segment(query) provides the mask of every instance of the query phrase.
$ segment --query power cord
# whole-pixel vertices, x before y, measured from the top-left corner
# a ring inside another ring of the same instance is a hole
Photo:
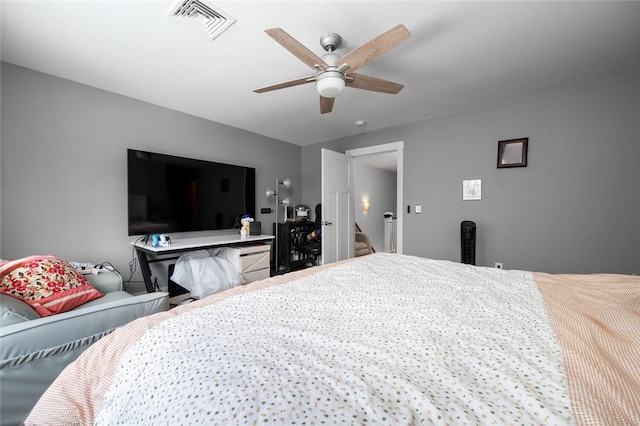
[[[117,273],[122,280],[122,275],[112,263],[107,261],[98,264],[77,262],[73,261],[66,262],[77,271],[83,274],[90,274],[98,275],[102,270]],[[127,289],[125,281],[122,288]]]
[[[135,247],[137,243],[142,241],[146,244],[149,239],[151,234],[145,234],[140,237],[133,243],[132,247],[132,251],[131,260],[129,263],[129,268],[130,274],[127,280],[123,281],[125,290],[126,290],[128,286],[131,282],[135,273],[137,270],[137,262],[138,262],[135,251]]]
[[[117,273],[122,279],[122,275],[112,263],[107,261],[108,262],[104,262],[95,265],[95,269],[99,271],[103,269],[108,271]],[[127,283],[123,281],[123,287],[126,292],[127,290]]]
[[[105,269],[111,272],[115,272],[121,275],[119,271],[115,268],[111,262],[103,262],[103,263],[95,265],[95,266],[98,270],[103,269]]]

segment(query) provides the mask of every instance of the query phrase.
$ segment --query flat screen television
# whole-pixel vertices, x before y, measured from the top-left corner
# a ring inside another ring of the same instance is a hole
[[[255,218],[255,168],[180,157],[131,149],[127,149],[128,189],[128,235],[233,229],[240,226],[240,219],[245,213]]]

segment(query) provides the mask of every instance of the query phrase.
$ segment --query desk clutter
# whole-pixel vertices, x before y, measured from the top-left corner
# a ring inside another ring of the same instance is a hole
[[[273,253],[274,257],[279,255],[278,262],[280,272],[289,272],[293,270],[314,266],[318,264],[321,253],[320,230],[316,228],[316,223],[306,220],[297,220],[280,223],[277,228],[279,234],[275,236],[278,240],[278,251]],[[276,224],[273,224],[274,236],[276,232]]]
[[[195,299],[201,299],[205,297],[239,285],[267,278],[270,276],[269,260],[270,244],[250,244],[246,245],[192,251],[182,254],[174,264],[169,266],[169,294],[171,298],[185,294]]]
[[[311,215],[309,206],[300,204],[293,209],[295,213],[294,219],[287,220],[283,223],[273,223],[273,232],[276,237],[276,249],[273,254],[273,263],[276,267],[275,274],[319,265],[321,256],[322,204],[315,205],[315,219],[311,221]]]
[[[244,283],[245,281],[237,268],[224,257],[224,248],[218,248],[216,249],[192,251],[181,255],[175,264],[175,267],[170,277],[171,281],[188,290],[193,298],[200,299],[227,289],[232,288]]]

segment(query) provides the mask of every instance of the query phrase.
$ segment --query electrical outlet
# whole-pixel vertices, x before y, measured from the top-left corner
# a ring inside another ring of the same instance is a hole
[[[499,269],[503,269],[503,263],[499,262],[496,262],[495,264],[495,268]]]

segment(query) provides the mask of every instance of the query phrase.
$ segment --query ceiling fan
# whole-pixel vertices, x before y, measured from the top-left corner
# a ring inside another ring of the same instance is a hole
[[[398,25],[341,57],[334,53],[341,43],[341,38],[338,34],[330,33],[323,35],[320,39],[320,44],[327,53],[319,57],[279,27],[264,31],[286,49],[316,71],[315,75],[300,78],[256,89],[255,93],[262,93],[312,82],[316,82],[316,88],[320,97],[320,114],[328,113],[332,111],[335,98],[341,94],[346,86],[361,89],[392,94],[397,94],[404,86],[400,84],[356,73],[355,71],[381,56],[411,36],[410,32],[402,25]]]

